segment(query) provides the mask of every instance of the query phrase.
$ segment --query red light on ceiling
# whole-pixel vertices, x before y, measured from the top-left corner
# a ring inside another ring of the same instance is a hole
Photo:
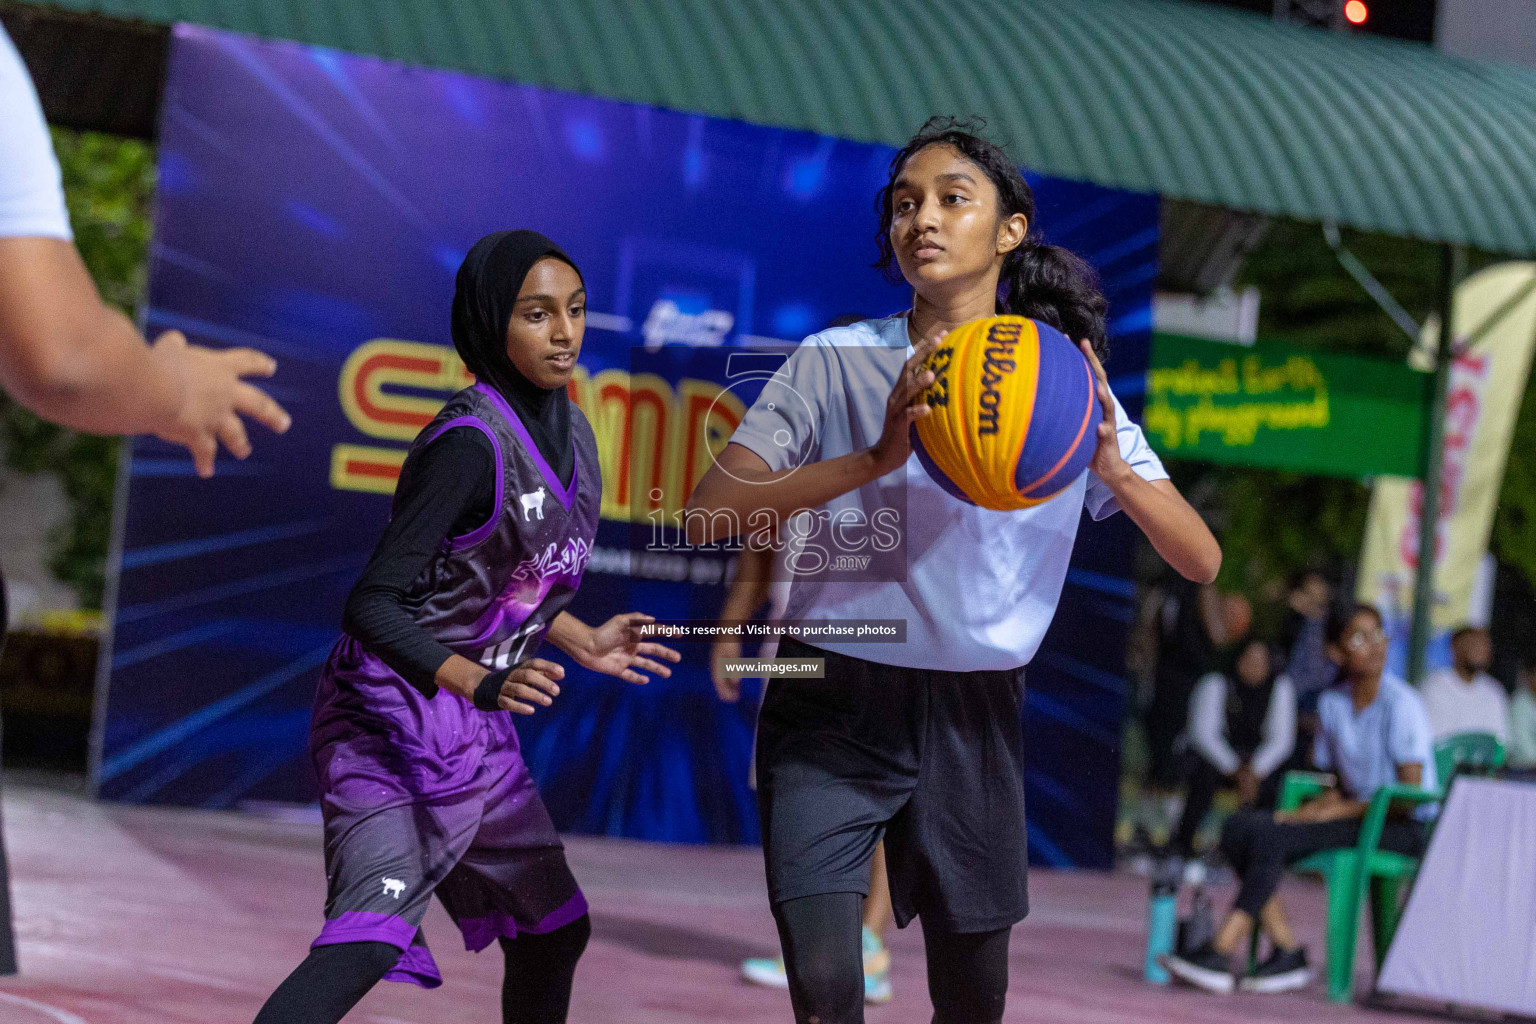
[[[1347,21],[1355,25],[1363,25],[1369,17],[1369,10],[1367,4],[1361,0],[1348,0],[1344,7],[1344,15]]]

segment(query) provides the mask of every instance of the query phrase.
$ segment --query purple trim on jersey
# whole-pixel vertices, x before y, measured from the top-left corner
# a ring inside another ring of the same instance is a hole
[[[579,888],[571,898],[534,925],[520,929],[511,915],[496,914],[485,917],[461,919],[457,923],[464,937],[466,949],[478,953],[499,938],[514,938],[521,932],[532,934],[546,934],[572,923],[588,913],[588,906]]]
[[[589,909],[582,892],[578,889],[566,902],[535,924],[523,930],[532,934],[546,934],[572,923],[588,913]]]
[[[311,949],[328,945],[370,941],[386,943],[400,948],[402,952],[395,965],[383,975],[383,980],[415,984],[426,989],[438,988],[442,983],[441,974],[429,950],[424,946],[412,945],[418,928],[397,916],[363,911],[348,911],[326,922],[319,935],[311,945]]]
[[[442,977],[433,957],[426,947],[413,945],[403,952],[395,965],[382,976],[382,980],[396,982],[414,984],[425,989],[434,989],[442,985]]]
[[[520,419],[503,397],[492,387],[482,382],[473,386],[488,398],[504,416],[524,447],[530,458],[534,461],[551,490],[566,509],[570,508],[577,487],[579,471],[574,464],[569,485],[561,485],[558,476],[542,455]]]
[[[479,430],[489,438],[495,454],[495,502],[493,510],[485,524],[470,533],[448,539],[449,549],[453,550],[474,545],[488,537],[495,528],[503,507],[505,467],[500,443],[491,427],[478,418],[471,416],[461,416],[446,422],[424,441],[422,445],[428,445],[452,428],[466,426]]]
[[[319,935],[311,945],[311,949],[326,945],[368,941],[384,942],[397,946],[404,952],[411,946],[418,928],[398,916],[364,911],[346,911],[335,918],[326,921]]]

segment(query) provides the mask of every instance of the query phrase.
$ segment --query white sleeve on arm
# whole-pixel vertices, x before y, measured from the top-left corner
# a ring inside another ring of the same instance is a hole
[[[1394,765],[1419,764],[1425,767],[1425,782],[1431,781],[1433,749],[1432,729],[1423,705],[1415,693],[1412,698],[1395,702],[1388,723],[1386,753]]]
[[[1140,426],[1129,417],[1117,398],[1112,393],[1117,425],[1117,439],[1122,457],[1141,478],[1150,481],[1168,479],[1169,475],[1158,457],[1151,449]],[[1110,489],[1090,470],[1084,504],[1094,520],[1102,520],[1119,511],[1120,507]]]
[[[1294,687],[1288,675],[1281,675],[1275,681],[1263,728],[1263,737],[1251,760],[1251,768],[1258,777],[1265,778],[1285,762],[1294,749],[1296,733],[1296,700]]]
[[[32,80],[7,32],[0,26],[0,237],[51,237],[71,242],[73,238],[65,205],[60,170]]]
[[[834,378],[831,355],[816,336],[810,336],[789,355],[784,365],[767,381],[758,397],[730,438],[730,442],[744,446],[761,457],[773,472],[820,460],[823,414]]]
[[[1446,781],[1438,778],[1433,751],[1433,733],[1422,702],[1416,692],[1409,688],[1406,699],[1394,703],[1388,723],[1387,737],[1388,755],[1394,765],[1419,764],[1421,768],[1421,787],[1433,791],[1438,790]],[[1438,812],[1439,804],[1427,803],[1417,806],[1412,812],[1413,816],[1422,821],[1430,821]]]
[[[1190,742],[1203,758],[1225,775],[1231,775],[1240,765],[1240,759],[1224,737],[1225,706],[1227,681],[1220,673],[1209,673],[1200,679],[1191,698],[1187,731]]]

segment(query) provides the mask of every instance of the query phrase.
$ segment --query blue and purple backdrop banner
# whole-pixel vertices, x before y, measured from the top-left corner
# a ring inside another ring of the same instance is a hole
[[[304,740],[317,671],[337,634],[343,601],[385,523],[395,476],[409,439],[466,379],[451,350],[448,313],[456,267],[474,239],[497,228],[532,227],[558,240],[584,269],[591,312],[576,393],[605,449],[605,519],[575,612],[590,622],[633,608],[664,618],[708,619],[719,611],[727,562],[723,555],[631,552],[649,482],[663,480],[680,496],[709,457],[677,441],[724,386],[729,349],[799,339],[843,314],[883,315],[906,307],[907,294],[872,271],[875,192],[884,182],[891,149],[412,67],[327,50],[178,26],[173,41],[161,117],[158,196],[147,321],[151,333],[176,328],[203,345],[254,345],[281,361],[271,388],[296,421],[283,438],[256,431],[254,456],[199,482],[182,452],[150,438],[133,443],[113,607],[114,638],[99,711],[94,781],[104,798],[210,807],[314,799]],[[747,780],[754,702],[720,703],[708,679],[705,646],[688,645],[675,676],[640,687],[574,670],[554,708],[518,722],[525,752],[561,829],[687,842],[756,842],[759,830]],[[1117,795],[1121,722],[1127,706],[1123,640],[1132,614],[1132,526],[1118,517],[1083,529],[1058,618],[1028,676],[1026,727],[1032,855],[1043,864],[1108,866]],[[1036,176],[1040,221],[1050,239],[1080,252],[1100,268],[1114,315],[1111,374],[1134,415],[1147,354],[1157,245],[1157,199]],[[631,354],[664,345],[719,350],[681,361],[658,353],[639,374]]]

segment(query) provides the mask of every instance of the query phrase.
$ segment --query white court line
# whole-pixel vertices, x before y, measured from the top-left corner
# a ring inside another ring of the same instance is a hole
[[[84,1019],[70,1012],[39,1002],[34,1001],[11,993],[0,991],[0,1003],[7,1002],[37,1011],[41,1013],[60,1024],[89,1024]]]
[[[242,994],[261,994],[262,990],[228,979],[151,963],[147,963],[113,955],[93,952],[60,945],[44,943],[28,943],[27,948],[29,953],[39,953],[64,959],[93,962],[122,969],[131,973],[144,974]]]

